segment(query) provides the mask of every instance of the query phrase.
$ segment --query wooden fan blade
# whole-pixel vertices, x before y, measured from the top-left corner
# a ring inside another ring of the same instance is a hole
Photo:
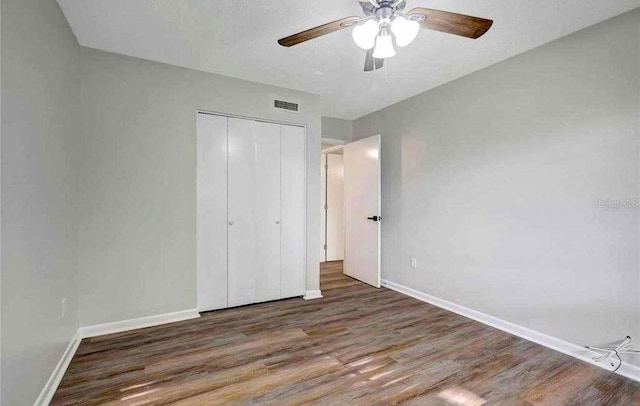
[[[425,19],[421,24],[422,28],[434,30],[447,33],[475,39],[479,38],[487,32],[493,24],[492,20],[449,12],[417,7],[408,12],[409,15],[424,15]]]
[[[315,38],[340,30],[361,19],[358,17],[349,17],[338,20],[313,28],[301,32],[278,40],[278,42],[281,46],[290,47]]]
[[[373,49],[367,51],[365,61],[364,70],[365,72],[369,72],[381,69],[383,67],[384,63],[384,59],[373,58]]]

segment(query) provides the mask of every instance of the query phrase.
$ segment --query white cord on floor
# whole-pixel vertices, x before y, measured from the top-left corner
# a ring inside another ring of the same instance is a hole
[[[595,362],[600,362],[606,360],[610,363],[613,368],[613,372],[617,371],[621,366],[623,361],[622,362],[621,354],[640,354],[640,350],[631,348],[631,337],[627,336],[621,343],[614,347],[598,347],[586,346],[585,348],[595,351],[603,353],[603,354],[593,358]]]

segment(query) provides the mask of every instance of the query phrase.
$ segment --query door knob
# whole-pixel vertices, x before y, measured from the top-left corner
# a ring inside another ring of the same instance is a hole
[[[380,221],[381,221],[381,216],[371,216],[373,217],[368,217],[367,219],[375,222]]]
[[[280,224],[280,220],[276,220],[276,224],[280,225],[278,224]]]
[[[233,226],[234,224],[234,222],[232,221],[230,221],[228,222],[229,226]]]

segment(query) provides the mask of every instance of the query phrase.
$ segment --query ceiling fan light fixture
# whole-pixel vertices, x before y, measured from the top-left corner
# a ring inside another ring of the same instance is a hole
[[[393,40],[392,36],[387,27],[383,27],[380,32],[376,40],[376,45],[372,56],[377,59],[384,59],[392,57],[396,55],[393,45]]]
[[[296,34],[279,39],[277,43],[284,47],[291,47],[328,34],[348,28],[352,28],[352,37],[357,46],[367,51],[365,56],[364,71],[369,72],[376,71],[383,67],[385,59],[396,55],[394,46],[403,47],[408,45],[415,40],[420,29],[427,29],[473,39],[481,38],[491,27],[494,21],[488,19],[439,10],[417,7],[405,12],[406,0],[357,0],[364,13],[364,17],[352,16],[329,22],[325,24],[302,31]]]
[[[396,16],[391,24],[391,30],[395,36],[397,46],[402,47],[409,45],[417,36],[420,29],[420,25],[417,21],[408,19],[401,16]]]
[[[365,50],[370,50],[375,46],[376,40],[376,36],[379,31],[379,25],[375,20],[371,19],[362,24],[357,26],[353,28],[352,35],[353,39],[357,46]]]

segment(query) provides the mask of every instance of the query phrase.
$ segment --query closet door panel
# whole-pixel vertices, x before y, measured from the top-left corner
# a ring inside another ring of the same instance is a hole
[[[255,133],[255,121],[233,118],[229,118],[228,149],[228,293],[228,303],[229,307],[255,303],[255,272],[258,267],[256,229],[256,200]]]
[[[256,122],[255,128],[256,156],[256,197],[255,201],[257,250],[258,266],[256,270],[256,302],[280,299],[280,281],[281,277],[280,266],[280,192],[281,186],[280,163],[280,125],[270,123]]]
[[[197,310],[204,311],[218,309],[227,307],[227,128],[228,118],[206,114],[198,114],[197,119],[197,272]]]
[[[306,270],[306,133],[304,128],[283,125],[281,129],[281,243],[280,247],[281,253],[281,298],[303,296]],[[318,210],[314,205],[313,210]]]

